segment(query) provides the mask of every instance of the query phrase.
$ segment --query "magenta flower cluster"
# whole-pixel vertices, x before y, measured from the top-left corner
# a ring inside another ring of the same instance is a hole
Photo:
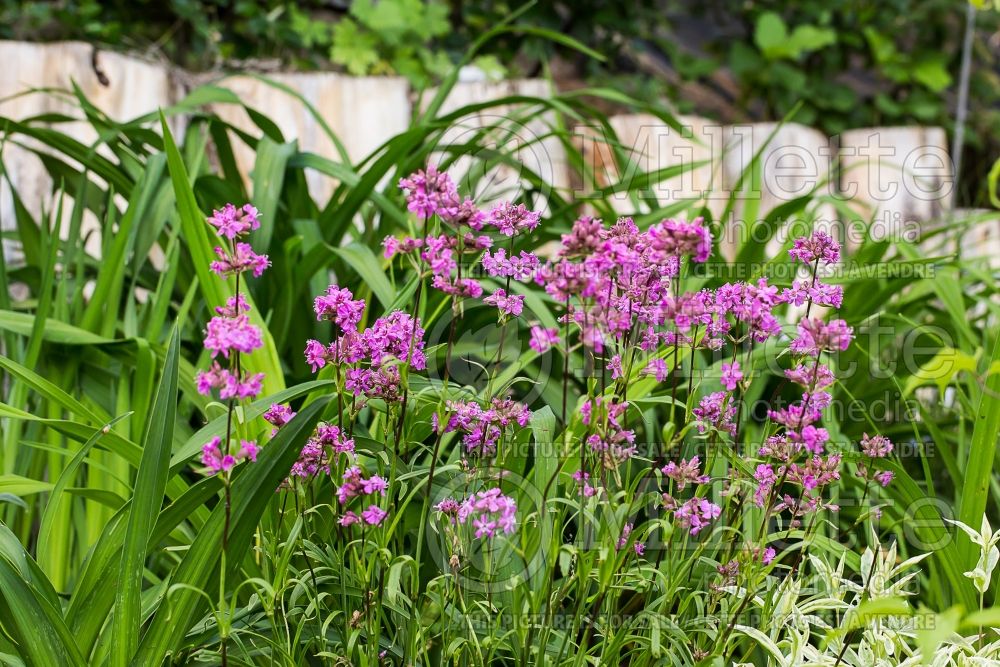
[[[710,483],[710,476],[701,473],[701,462],[697,455],[688,460],[670,461],[660,470],[670,484],[671,490],[662,494],[662,504],[665,511],[672,514],[676,525],[682,529],[688,531],[691,536],[695,536],[721,515],[721,507],[704,497],[699,496],[699,487]],[[681,503],[672,493],[682,491],[689,485],[694,486],[694,495]]]
[[[420,288],[438,290],[438,313],[450,304],[457,318],[467,298],[493,307],[502,326],[524,317],[528,345],[539,356],[556,347],[595,363],[595,378],[579,383],[580,399],[567,407],[568,438],[580,454],[551,477],[567,481],[581,506],[618,499],[636,465],[653,466],[663,477],[657,496],[674,530],[688,538],[710,534],[723,517],[723,507],[751,508],[765,519],[788,512],[790,526],[799,526],[804,515],[835,508],[823,493],[842,476],[843,454],[830,451],[831,433],[823,419],[837,379],[828,359],[851,348],[854,332],[847,322],[828,313],[843,303],[843,288],[822,281],[820,268],[840,260],[840,248],[832,237],[820,231],[795,241],[789,253],[800,275],[782,288],[763,277],[683,292],[685,275],[709,259],[714,241],[705,220],[664,219],[643,229],[626,216],[609,225],[591,216],[578,218],[553,251],[540,255],[516,249],[515,242],[530,237],[542,220],[526,203],[499,202],[485,210],[461,195],[449,176],[431,166],[399,181],[420,231],[383,240],[385,260],[406,266],[418,276]],[[303,447],[285,486],[324,475],[333,479],[335,519],[340,526],[380,526],[385,520],[389,482],[363,451],[355,453],[354,419],[363,410],[378,411],[384,437],[405,427],[411,372],[426,369],[425,334],[418,309],[389,311],[377,318],[348,288],[334,284],[314,300],[316,321],[330,323],[331,341],[308,340],[303,355],[313,371],[335,378],[340,399],[348,398],[347,423],[342,403],[338,423],[321,424]],[[517,530],[517,502],[500,490],[507,455],[533,416],[528,407],[510,397],[506,385],[493,394],[491,385],[484,397],[456,401],[428,390],[420,399],[437,402],[430,419],[436,445],[457,446],[458,467],[476,477],[462,494],[435,505],[456,545],[462,535],[488,540]],[[224,400],[258,396],[263,377],[240,374],[238,358],[262,346],[261,332],[249,322],[248,303],[237,293],[208,325],[205,343],[215,361],[199,378],[199,388],[218,391]],[[717,457],[692,455],[691,443],[738,447],[746,400],[755,376],[754,351],[765,344],[783,350],[785,384],[794,387],[795,400],[768,410],[762,433],[742,470],[720,475]],[[667,410],[680,409],[687,420],[664,436],[669,448],[640,456],[635,433],[649,432],[648,422],[636,427],[637,402],[629,392],[638,381],[643,391],[669,381],[672,399]],[[255,209],[225,208],[211,222],[232,245],[212,268],[222,275],[260,274],[267,261],[238,239],[258,224]],[[867,484],[889,485],[892,443],[882,436],[863,437],[857,473]],[[738,550],[740,557],[720,566],[720,574],[735,581],[741,566],[773,563],[778,554],[763,534]],[[542,287],[557,309],[555,327],[524,316],[532,283]],[[646,546],[630,521],[609,536],[609,544],[643,557]],[[205,454],[221,468],[257,454],[253,443],[243,442],[238,454]],[[708,350],[726,358],[711,367],[714,377],[694,383],[696,366]],[[290,407],[275,404],[264,415],[277,431],[295,416]],[[740,502],[721,503],[717,487]],[[785,312],[796,319],[794,327],[781,327]]]
[[[359,333],[358,328],[364,312],[364,301],[354,300],[350,290],[331,285],[326,294],[316,299],[315,308],[317,319],[334,321],[342,334],[328,346],[314,340],[307,341],[304,353],[306,361],[315,372],[329,364],[345,372],[346,388],[358,397],[377,398],[397,403],[402,398],[400,364],[405,364],[416,370],[422,370],[427,366],[424,351],[424,331],[418,319],[402,311],[394,311],[376,320],[372,326]]]
[[[352,510],[345,510],[337,522],[342,526],[350,526],[355,524],[362,523],[372,526],[378,526],[388,516],[388,512],[371,501],[372,496],[384,496],[388,487],[388,482],[383,478],[377,475],[366,477],[359,466],[351,466],[346,469],[343,475],[342,482],[337,491],[337,500],[344,507],[352,498],[360,498],[363,505],[367,502],[367,506],[359,514]]]
[[[460,502],[451,498],[442,501],[435,507],[439,512],[457,524],[471,524],[476,538],[487,539],[502,534],[509,534],[514,532],[517,522],[517,505],[513,499],[503,494],[499,488],[491,488],[471,495]]]
[[[496,398],[486,410],[474,401],[464,402],[449,401],[447,405],[449,416],[443,432],[461,432],[466,455],[481,458],[494,457],[504,435],[510,432],[515,426],[524,428],[528,424],[531,414],[527,407],[513,400]],[[437,427],[437,417],[436,413],[433,418]]]
[[[211,263],[210,269],[221,277],[236,276],[236,290],[223,306],[215,307],[215,315],[209,320],[204,333],[204,347],[211,352],[213,360],[210,368],[198,372],[195,380],[198,391],[207,396],[218,390],[220,399],[229,401],[229,425],[226,436],[227,440],[231,437],[233,401],[253,399],[262,391],[263,373],[250,373],[241,362],[241,355],[248,355],[263,346],[263,334],[259,327],[251,323],[249,315],[251,308],[245,295],[239,291],[240,277],[247,272],[258,278],[270,264],[267,256],[254,253],[250,244],[241,239],[260,226],[257,210],[250,203],[238,208],[228,203],[222,210],[217,210],[206,220],[228,244],[214,248],[218,260]],[[241,440],[237,451],[231,452],[232,443],[217,436],[203,446],[202,463],[212,473],[227,472],[241,460],[256,461],[258,445],[252,440]]]

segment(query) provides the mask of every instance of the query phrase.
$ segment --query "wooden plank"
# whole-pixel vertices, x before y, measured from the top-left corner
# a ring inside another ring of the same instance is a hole
[[[892,238],[898,235],[913,240],[919,237],[921,225],[945,216],[949,209],[953,183],[952,169],[945,130],[935,127],[885,127],[848,130],[840,138],[840,159],[842,170],[839,193],[868,225],[876,238]],[[848,228],[848,246],[857,247],[862,230]]]
[[[268,78],[292,88],[304,96],[315,108],[343,144],[351,161],[356,164],[393,136],[404,131],[408,127],[410,116],[409,90],[405,79],[393,77],[352,77],[330,72],[269,74]],[[296,139],[301,149],[337,161],[342,161],[333,142],[309,110],[295,97],[256,78],[247,76],[231,76],[216,82],[233,91],[249,106],[264,114],[279,127],[286,141]],[[262,135],[241,106],[222,104],[213,106],[213,111],[226,121],[256,136]],[[324,202],[332,192],[336,184],[327,177],[315,172],[306,172],[311,195]],[[235,141],[234,146],[237,164],[247,177],[253,168],[254,154],[243,142]]]
[[[117,53],[98,51],[96,57],[93,46],[80,42],[62,42],[47,44],[7,41],[0,41],[0,59],[6,64],[0,71],[0,115],[19,120],[46,113],[59,113],[81,118],[82,114],[69,94],[34,93],[20,94],[35,88],[53,88],[69,92],[75,83],[93,104],[115,120],[128,120],[172,103],[180,90],[165,66]],[[29,211],[35,216],[54,208],[51,179],[38,158],[28,150],[8,143],[3,148],[3,158],[8,177]],[[57,124],[56,129],[86,144],[97,140],[97,132],[84,120]],[[0,187],[0,224],[7,230],[13,225],[13,204],[9,185],[5,180]],[[89,234],[88,252],[100,253],[100,235],[92,233],[101,227],[89,212],[82,222],[82,233]],[[15,246],[5,245],[5,250],[14,262],[18,257]],[[63,206],[66,217],[72,207],[71,202]],[[37,146],[33,141],[20,139],[24,143]]]
[[[449,171],[458,182],[462,191],[476,196],[477,200],[487,203],[504,199],[514,199],[522,192],[524,185],[521,168],[529,169],[565,196],[569,193],[569,172],[564,146],[558,137],[553,136],[554,115],[548,112],[537,113],[527,118],[508,105],[499,105],[463,115],[444,133],[440,143],[444,145],[466,144],[475,140],[488,150],[502,146],[506,149],[515,149],[518,165],[501,165],[481,174],[480,161],[466,156],[458,160]],[[550,83],[536,78],[500,82],[468,81],[456,83],[442,106],[439,115],[454,112],[465,106],[495,100],[514,95],[551,97]],[[423,109],[434,96],[436,89],[425,91],[421,101]],[[439,162],[445,158],[446,152],[433,153],[431,160]],[[480,136],[485,128],[494,128],[484,140]],[[548,207],[536,206],[544,213]]]

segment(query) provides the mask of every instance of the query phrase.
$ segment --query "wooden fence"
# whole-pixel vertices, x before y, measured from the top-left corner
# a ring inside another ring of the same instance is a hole
[[[761,216],[782,203],[816,190],[829,200],[819,218],[842,221],[849,206],[863,219],[875,218],[873,233],[918,233],[964,212],[951,210],[953,179],[945,132],[941,128],[907,127],[853,129],[831,138],[814,129],[796,124],[723,125],[700,117],[681,117],[682,132],[649,115],[618,115],[610,121],[631,160],[644,172],[687,161],[698,167],[656,186],[653,194],[661,206],[680,199],[704,198],[715,215],[721,214],[730,191],[748,185],[737,180],[759,150],[761,182],[738,199],[733,218]],[[197,77],[134,57],[111,52],[95,52],[92,46],[75,42],[47,44],[0,41],[0,116],[17,120],[50,113],[73,113],[72,101],[52,94],[19,94],[31,88],[70,90],[75,84],[90,101],[114,119],[125,120],[174,104],[196,83],[214,82],[237,93],[248,105],[264,112],[288,139],[297,139],[301,148],[338,160],[337,150],[320,124],[297,98],[249,76]],[[341,141],[351,161],[360,160],[386,140],[407,128],[416,98],[404,79],[389,77],[352,77],[334,73],[279,73],[269,77],[295,90],[313,105]],[[0,226],[10,228],[13,215],[9,179],[32,213],[50,205],[52,183],[29,141],[20,146],[8,141],[2,146],[6,177],[0,185]],[[545,123],[525,123],[521,158],[556,187],[572,193],[574,181],[560,140],[546,135]],[[549,83],[538,79],[497,83],[459,82],[445,103],[445,110],[513,94],[550,95]],[[586,159],[606,183],[628,176],[615,173],[608,140],[599,128],[575,128]],[[1000,257],[1000,219],[992,218],[956,241],[968,254]],[[217,105],[214,111],[229,122],[248,131],[258,132],[240,106]],[[85,143],[96,140],[94,129],[82,122],[59,127]],[[332,190],[330,179],[309,175],[310,190],[321,199]],[[239,166],[249,173],[254,155],[240,144],[236,157]],[[488,121],[473,115],[454,128],[456,142],[464,130]],[[621,209],[628,210],[631,204],[623,199]]]

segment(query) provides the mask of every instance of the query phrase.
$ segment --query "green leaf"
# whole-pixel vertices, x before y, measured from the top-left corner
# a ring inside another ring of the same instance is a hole
[[[122,342],[116,340],[97,335],[86,330],[49,317],[46,321],[42,337],[43,341],[65,345],[104,345]],[[29,314],[3,310],[0,314],[0,329],[8,331],[25,336],[31,336],[34,316]]]
[[[56,404],[64,408],[76,416],[84,418],[94,423],[105,421],[75,398],[65,392],[53,383],[21,365],[6,357],[0,355],[0,366],[13,376],[19,379],[41,395]]]
[[[204,444],[213,437],[225,434],[227,416],[223,414],[213,420],[193,434],[174,454],[171,460],[171,468],[175,473],[187,465],[192,457],[196,455]],[[260,416],[274,403],[282,403],[293,400],[314,390],[335,384],[334,380],[313,380],[286,389],[274,394],[266,396],[244,406],[243,411],[245,420],[249,421]]]
[[[36,480],[14,474],[0,475],[0,493],[10,494],[19,497],[42,493],[49,491],[53,487],[50,483]]]
[[[961,502],[958,516],[960,521],[969,526],[981,526],[985,512],[1000,430],[1000,373],[994,373],[989,375],[980,396],[965,468],[966,475],[962,488]],[[972,563],[974,551],[971,541],[964,538],[960,549],[961,563]],[[1000,361],[1000,333],[994,341],[992,353],[988,367]]]
[[[909,616],[913,614],[913,609],[903,597],[886,597],[866,600],[848,612],[840,626],[828,633],[827,640],[839,635],[843,635],[857,629],[870,626],[873,619],[888,616]]]
[[[924,363],[907,378],[903,393],[904,397],[909,396],[916,388],[933,382],[942,393],[952,381],[957,373],[964,372],[975,373],[978,361],[976,357],[951,347],[944,347],[932,359]]]
[[[551,408],[546,405],[542,409],[533,411],[530,420],[530,426],[533,434],[534,448],[533,480],[535,488],[544,491],[558,469],[560,460],[556,452],[556,418]]]
[[[102,436],[107,435],[115,424],[130,415],[126,414],[115,418],[99,429],[95,430],[62,471],[51,491],[42,514],[38,537],[38,550],[42,566],[46,566],[45,557],[51,552],[47,547],[51,542],[54,520],[63,504],[64,500],[62,493],[75,478],[78,470],[92,448]]]
[[[806,24],[797,26],[790,34],[781,16],[774,12],[765,12],[758,17],[753,40],[765,57],[771,60],[782,59],[797,59],[803,54],[821,49],[836,42],[836,34],[834,30]]]
[[[792,33],[789,42],[789,49],[793,51],[796,57],[803,53],[820,50],[825,47],[836,43],[836,31],[826,28],[821,28],[811,25],[800,25],[795,28]]]
[[[936,614],[926,609],[921,609],[920,614],[925,615],[921,622],[917,623],[916,642],[922,657],[922,664],[927,665],[931,664],[939,646],[953,635],[958,629],[962,613],[961,607],[955,606],[943,612]]]
[[[253,201],[260,211],[260,227],[254,235],[254,242],[263,252],[269,248],[277,220],[279,203],[284,182],[286,168],[289,160],[296,152],[296,142],[278,143],[266,136],[257,143],[256,158],[253,170]]]
[[[998,181],[1000,181],[1000,157],[994,163],[991,168],[988,175],[988,187],[990,202],[996,208],[1000,208],[1000,190],[998,190]]]
[[[921,58],[914,65],[912,71],[913,78],[933,92],[938,93],[942,92],[951,85],[952,80],[947,68],[947,62],[943,54],[933,54]]]
[[[84,665],[84,660],[57,607],[45,595],[34,588],[16,566],[4,554],[0,559],[0,623],[16,642],[20,654],[27,664],[56,667],[67,665]],[[32,568],[33,576],[40,576],[38,571]],[[22,562],[29,561],[28,555],[24,554]]]
[[[358,243],[353,243],[347,246],[333,248],[333,252],[345,260],[349,267],[355,271],[365,284],[379,300],[385,308],[389,308],[396,297],[395,291],[386,277],[384,267],[369,247]]]
[[[788,37],[787,28],[782,18],[776,12],[764,12],[758,17],[754,34],[754,42],[763,53],[769,57],[783,49]]]
[[[161,508],[169,472],[169,462],[176,415],[180,333],[175,329],[171,337],[162,374],[142,440],[143,455],[138,470],[129,513],[117,586],[117,597],[113,619],[113,631],[115,640],[111,645],[111,663],[116,666],[125,667],[138,645],[141,622],[141,591],[149,536],[152,531]]]
[[[370,34],[361,31],[357,24],[348,17],[337,22],[333,29],[333,44],[330,50],[330,59],[334,62],[343,66],[353,75],[360,76],[368,74],[379,61],[379,56],[377,50],[377,40]]]

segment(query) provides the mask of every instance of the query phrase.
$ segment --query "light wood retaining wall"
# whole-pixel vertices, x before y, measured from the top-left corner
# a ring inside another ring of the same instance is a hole
[[[739,196],[732,220],[763,216],[775,207],[815,190],[831,199],[816,213],[820,221],[842,221],[848,206],[862,219],[875,219],[875,229],[883,233],[917,232],[961,212],[951,210],[952,178],[946,135],[941,128],[909,127],[854,129],[832,138],[808,127],[792,123],[779,127],[774,124],[723,125],[700,117],[681,117],[681,133],[651,115],[618,115],[610,121],[626,153],[644,172],[685,162],[703,164],[654,188],[655,205],[704,197],[715,216],[722,214],[727,198],[753,156],[760,150],[761,182]],[[114,119],[127,120],[179,101],[192,85],[211,81],[228,88],[274,121],[288,140],[297,140],[299,147],[332,159],[340,159],[331,139],[299,100],[253,77],[239,75],[212,79],[179,73],[165,65],[113,52],[95,52],[90,45],[75,42],[46,44],[0,41],[0,116],[20,120],[47,113],[73,113],[73,105],[55,95],[19,94],[30,88],[70,89],[75,83],[89,100]],[[402,78],[357,78],[335,73],[279,73],[271,78],[298,91],[316,108],[344,146],[350,160],[357,161],[408,126],[416,97]],[[6,142],[2,154],[7,176],[0,185],[0,226],[11,228],[13,217],[9,179],[33,214],[50,206],[52,182],[31,149]],[[569,167],[561,141],[548,135],[550,120],[544,114],[525,122],[513,140],[521,142],[520,160],[566,194],[585,196]],[[513,94],[550,95],[549,83],[538,79],[498,83],[460,82],[444,104],[444,111]],[[600,128],[576,128],[577,138],[600,181],[611,184],[624,176],[613,172],[609,143]],[[958,241],[966,252],[1000,258],[1000,219],[994,219]],[[517,170],[501,167],[491,174],[488,196],[500,196],[517,187]],[[240,106],[216,104],[213,110],[224,119],[248,131],[258,132]],[[490,120],[477,113],[458,122],[444,139],[458,141]],[[334,183],[318,174],[308,175],[310,189],[319,199],[329,195]],[[85,143],[96,140],[92,128],[83,122],[59,127]],[[249,174],[254,155],[237,141],[238,165]],[[632,211],[635,205],[623,198],[616,205],[622,213]],[[183,120],[176,117],[172,122],[179,131]],[[844,206],[832,205],[839,197]]]

